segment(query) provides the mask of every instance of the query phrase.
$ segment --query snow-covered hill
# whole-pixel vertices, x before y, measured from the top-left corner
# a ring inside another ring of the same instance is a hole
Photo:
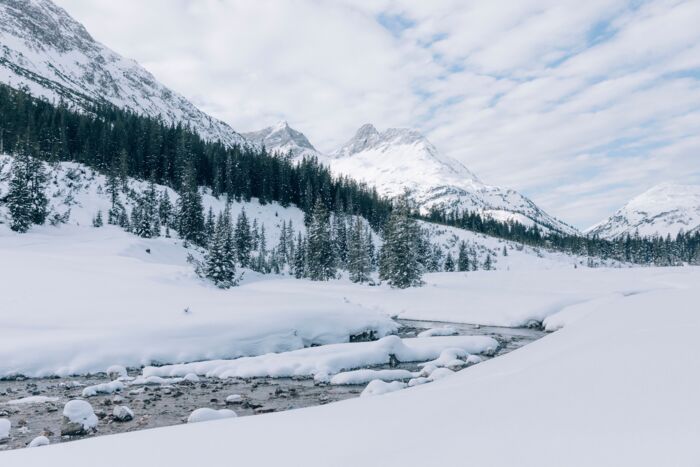
[[[633,199],[624,206],[608,219],[588,229],[586,233],[604,238],[612,239],[627,234],[633,235],[638,231],[640,236],[665,236],[669,234],[675,237],[681,230],[686,232],[700,231],[700,186],[692,185],[660,184]]]
[[[49,0],[3,0],[0,4],[0,81],[15,88],[26,87],[33,95],[53,100],[62,99],[80,108],[99,102],[108,102],[122,109],[128,109],[143,115],[162,118],[166,123],[185,123],[207,140],[218,140],[229,145],[244,143],[244,139],[229,126],[197,109],[191,102],[158,82],[152,75],[133,60],[126,59],[93,39],[82,25]]]
[[[460,162],[441,154],[435,146],[417,131],[409,129],[389,129],[381,133],[371,124],[363,125],[352,138],[340,148],[327,155],[319,154],[301,133],[291,129],[285,124],[245,135],[256,135],[253,140],[264,143],[268,149],[286,153],[290,151],[294,154],[312,154],[328,165],[335,174],[348,176],[376,187],[381,195],[392,197],[401,195],[408,189],[413,200],[426,212],[432,207],[476,211],[501,221],[514,220],[526,225],[537,225],[542,228],[575,235],[576,229],[546,213],[527,198],[514,190],[484,184]]]

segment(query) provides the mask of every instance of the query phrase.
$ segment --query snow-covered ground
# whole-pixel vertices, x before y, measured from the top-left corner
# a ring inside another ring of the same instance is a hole
[[[362,465],[617,466],[694,465],[700,455],[700,406],[695,402],[700,391],[700,378],[696,370],[700,344],[700,315],[696,307],[700,299],[700,268],[677,268],[673,269],[571,270],[537,274],[541,287],[531,290],[536,281],[501,281],[501,295],[511,297],[507,309],[517,308],[519,302],[537,302],[533,297],[543,290],[571,290],[577,282],[592,297],[608,297],[579,302],[563,321],[564,328],[514,352],[471,367],[433,383],[316,408],[145,431],[0,454],[3,463],[29,467],[46,465],[67,466],[82,460],[100,458],[101,465],[123,465],[124,457],[103,455],[110,452],[138,453],[139,465],[227,465],[233,458],[238,463],[258,465]],[[504,311],[504,302],[491,302],[494,316]],[[497,273],[480,273],[498,281]],[[471,279],[453,274],[467,284]]]

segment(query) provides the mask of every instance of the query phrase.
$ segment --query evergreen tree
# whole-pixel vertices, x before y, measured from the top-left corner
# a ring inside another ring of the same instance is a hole
[[[29,156],[26,151],[21,151],[14,159],[11,170],[8,193],[5,198],[11,217],[10,228],[17,232],[24,233],[28,231],[32,224],[43,224],[48,216],[48,200],[45,193],[47,178],[42,162]]]
[[[357,217],[354,225],[351,225],[347,252],[347,267],[351,282],[362,283],[370,280],[371,262],[369,255],[369,250],[365,242],[367,238],[364,231],[364,227],[360,217]]]
[[[459,246],[459,250],[457,263],[457,267],[458,271],[469,271],[470,266],[469,263],[469,259],[467,247],[466,242],[462,241]]]
[[[430,259],[428,263],[428,272],[437,272],[442,269],[444,252],[440,246],[436,244],[433,244],[431,252]]]
[[[158,217],[158,198],[154,182],[151,181],[147,190],[141,195],[137,196],[136,200],[136,204],[132,210],[131,217],[131,229],[133,233],[144,238],[154,238],[160,236],[160,221]]]
[[[236,285],[236,272],[234,256],[234,245],[232,232],[232,228],[228,211],[219,214],[218,218],[215,224],[214,232],[209,243],[204,265],[204,274],[209,279],[219,288],[229,288]]]
[[[93,227],[94,227],[98,228],[103,226],[104,222],[103,221],[102,211],[100,209],[93,220]]]
[[[489,254],[487,254],[487,256],[484,262],[483,269],[488,271],[492,269],[492,262],[491,255]]]
[[[258,252],[256,260],[255,270],[262,273],[268,273],[269,271],[267,259],[268,254],[267,250],[266,229],[263,223],[260,228],[260,234],[258,244]]]
[[[302,236],[301,232],[298,233],[296,248],[295,248],[293,269],[294,275],[298,280],[307,276],[306,267],[306,243]]]
[[[455,265],[451,252],[448,252],[445,262],[444,266],[444,270],[447,272],[451,272],[455,271]]]
[[[333,223],[333,238],[335,247],[335,251],[339,266],[342,267],[346,265],[348,250],[348,241],[347,226],[345,216],[338,211],[334,214]]]
[[[158,207],[158,215],[161,225],[168,227],[172,224],[173,211],[173,207],[168,194],[167,190],[164,189],[161,193],[159,200]]]
[[[204,245],[205,241],[205,225],[201,195],[198,190],[196,174],[193,163],[188,163],[185,168],[178,204],[178,232],[181,238],[198,245]]]
[[[380,253],[379,264],[380,278],[387,281],[392,287],[403,288],[420,285],[422,281],[422,267],[418,255],[421,232],[417,222],[409,216],[409,209],[406,199],[401,199],[390,216],[384,230],[384,243]]]
[[[243,208],[237,218],[234,236],[235,250],[238,262],[243,267],[250,267],[250,258],[253,247],[250,227],[246,213]]]
[[[334,251],[328,212],[320,198],[316,203],[312,212],[310,226],[309,224],[306,252],[306,256],[307,262],[306,269],[309,278],[319,281],[328,280],[335,277],[336,271]]]

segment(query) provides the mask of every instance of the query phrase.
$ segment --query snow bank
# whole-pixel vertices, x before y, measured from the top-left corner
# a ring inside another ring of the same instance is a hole
[[[0,418],[0,441],[7,439],[9,437],[11,426],[11,424],[10,420],[4,418]]]
[[[4,403],[10,405],[38,404],[50,402],[54,402],[58,400],[58,397],[40,396],[30,396],[19,399],[10,400]]]
[[[229,360],[217,360],[143,368],[144,378],[157,377],[175,377],[193,373],[210,377],[229,378],[313,376],[320,380],[328,380],[330,376],[345,370],[388,363],[392,356],[402,362],[418,362],[437,358],[445,348],[458,348],[467,353],[481,353],[496,349],[498,345],[497,341],[487,336],[461,336],[403,339],[396,336],[387,336],[377,341],[369,342],[337,344],[308,348],[295,351]]]
[[[452,326],[445,326],[438,328],[432,328],[425,331],[419,333],[416,337],[425,337],[446,336],[450,336],[459,334],[458,330]]]
[[[302,459],[306,467],[356,467],[359,457],[367,466],[486,465],[495,467],[694,466],[699,458],[700,374],[697,370],[700,288],[700,268],[629,270],[624,272],[627,283],[654,290],[643,294],[619,295],[608,303],[589,303],[586,313],[560,330],[518,350],[471,367],[439,381],[379,397],[364,397],[313,408],[236,419],[236,423],[194,424],[103,437],[53,446],[49,449],[11,451],[0,454],[0,463],[25,467],[71,467],[79,459],[100,459],[101,467],[123,466],[123,457],[104,455],[110,452],[138,453],[140,464],[177,466],[216,465],[231,457],[234,439],[236,463],[255,465],[287,465],[291,459]],[[578,270],[555,277],[541,277],[554,293],[579,277]],[[505,283],[500,294],[518,296],[530,284]],[[600,293],[609,289],[607,272],[601,270]],[[582,288],[592,293],[589,280],[583,280]],[[313,440],[313,455],[309,456],[309,440]],[[352,447],[362,447],[359,454],[348,450]]]
[[[376,380],[387,381],[406,380],[411,379],[415,374],[407,370],[397,369],[385,369],[381,370],[363,369],[351,371],[338,373],[330,379],[330,384],[335,385],[355,385],[366,384],[371,381]]]
[[[70,400],[64,407],[63,414],[70,422],[79,424],[83,426],[83,429],[88,430],[95,428],[97,426],[98,420],[91,405],[87,402],[83,400]]]
[[[50,440],[45,436],[39,436],[35,438],[27,445],[31,448],[36,447],[47,446],[50,444]]]
[[[217,410],[209,408],[200,408],[193,411],[187,419],[187,423],[195,423],[237,417],[237,414],[233,411],[229,409],[223,409]]]
[[[406,388],[407,384],[399,381],[387,382],[380,380],[372,380],[367,386],[360,395],[360,397],[375,396],[384,394],[400,390]]]

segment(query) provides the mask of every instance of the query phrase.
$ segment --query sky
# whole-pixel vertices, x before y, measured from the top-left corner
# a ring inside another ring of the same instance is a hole
[[[101,41],[120,54],[137,60],[165,84],[241,132],[257,130],[283,120],[306,135],[319,151],[332,151],[349,139],[363,123],[373,123],[377,128],[410,127],[422,131],[442,152],[461,161],[485,183],[517,189],[550,213],[582,229],[610,215],[630,199],[662,181],[700,185],[700,1],[542,0],[335,0],[55,0]]]

